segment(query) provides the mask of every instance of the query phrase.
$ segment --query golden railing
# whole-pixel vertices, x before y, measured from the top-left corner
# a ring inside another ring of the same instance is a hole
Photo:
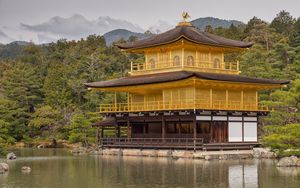
[[[182,62],[178,62],[177,64],[172,61],[160,61],[153,63],[150,62],[146,63],[141,63],[131,62],[131,72],[132,74],[153,71],[151,72],[156,71],[170,69],[181,69],[179,68],[186,69],[191,69],[206,72],[220,72],[225,73],[238,74],[239,72],[239,62],[224,62],[216,63],[204,61],[198,61],[190,62],[186,61]]]
[[[260,104],[244,103],[242,104],[238,101],[231,101],[227,102],[224,100],[216,100],[211,102],[207,100],[187,100],[183,101],[159,101],[143,102],[127,103],[105,104],[100,105],[100,113],[115,112],[132,112],[149,111],[153,111],[176,110],[191,110],[195,109],[212,110],[228,110],[251,111],[268,111],[272,110],[268,108],[268,106]]]

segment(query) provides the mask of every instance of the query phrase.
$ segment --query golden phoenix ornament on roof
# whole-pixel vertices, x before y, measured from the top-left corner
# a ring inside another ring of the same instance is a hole
[[[186,20],[190,18],[190,15],[187,13],[189,12],[184,11],[182,14],[183,20],[186,21],[188,21]]]

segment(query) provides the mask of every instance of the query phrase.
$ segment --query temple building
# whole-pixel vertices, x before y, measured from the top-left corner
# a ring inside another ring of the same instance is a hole
[[[105,117],[103,121],[94,125],[102,128],[102,137],[104,129],[113,127],[115,134],[113,138],[101,138],[102,147],[136,148],[195,149],[239,149],[250,148],[258,144],[258,117],[267,115],[272,109],[259,103],[259,91],[283,87],[290,82],[285,81],[255,78],[240,76],[239,62],[226,62],[224,58],[225,54],[241,52],[249,49],[253,43],[232,40],[198,30],[189,22],[185,19],[174,28],[152,37],[134,42],[118,44],[119,48],[128,53],[143,54],[146,60],[142,63],[132,62],[129,76],[117,79],[99,82],[85,83],[87,87],[96,90],[115,93],[115,100],[110,104],[100,104],[100,113]],[[117,96],[121,93],[126,94],[126,100],[117,101]]]

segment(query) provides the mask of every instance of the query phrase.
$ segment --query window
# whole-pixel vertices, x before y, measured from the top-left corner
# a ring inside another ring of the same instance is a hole
[[[177,66],[175,67],[180,66],[180,57],[178,56],[176,56],[174,57],[173,66]]]
[[[213,68],[220,68],[221,67],[220,64],[221,63],[219,58],[214,58],[213,63]]]
[[[187,59],[187,66],[194,66],[194,57],[192,56],[188,56]]]
[[[200,121],[201,122],[197,122],[197,133],[202,134],[209,134],[210,132],[210,122]]]
[[[142,134],[143,132],[143,128],[144,124],[133,124],[132,127],[132,133],[137,134]]]
[[[168,123],[167,124],[167,131],[166,131],[167,133],[176,134],[174,133],[179,134],[179,133],[182,134],[192,134],[193,132],[193,127],[191,123],[187,122],[177,123],[179,122],[170,122]]]
[[[180,126],[180,133],[183,134],[192,134],[193,132],[193,128],[191,123],[181,123]]]
[[[151,133],[154,134],[161,134],[162,132],[162,128],[161,123],[149,123],[148,126],[148,131],[151,135]]]
[[[153,69],[155,69],[156,65],[155,63],[155,59],[151,58],[153,59],[150,59],[149,64],[150,64],[150,68]]]
[[[178,124],[175,123],[167,123],[167,131],[165,132],[170,133],[179,133],[178,129],[176,125]]]

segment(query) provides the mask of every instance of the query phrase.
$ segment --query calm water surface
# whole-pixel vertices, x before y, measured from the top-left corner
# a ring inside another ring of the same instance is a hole
[[[300,168],[277,168],[274,161],[269,160],[214,161],[190,160],[181,159],[175,160],[163,158],[137,157],[92,156],[72,156],[66,150],[58,149],[23,149],[15,151],[18,157],[16,161],[9,161],[10,169],[9,173],[4,174],[0,174],[0,187],[9,188],[78,188],[102,187],[104,188],[117,187],[143,188],[166,187],[176,188],[179,187],[212,187],[221,188],[229,187],[238,188],[242,187],[253,188],[259,187],[274,188],[300,188]],[[21,167],[26,165],[32,168],[31,173],[21,173]]]

